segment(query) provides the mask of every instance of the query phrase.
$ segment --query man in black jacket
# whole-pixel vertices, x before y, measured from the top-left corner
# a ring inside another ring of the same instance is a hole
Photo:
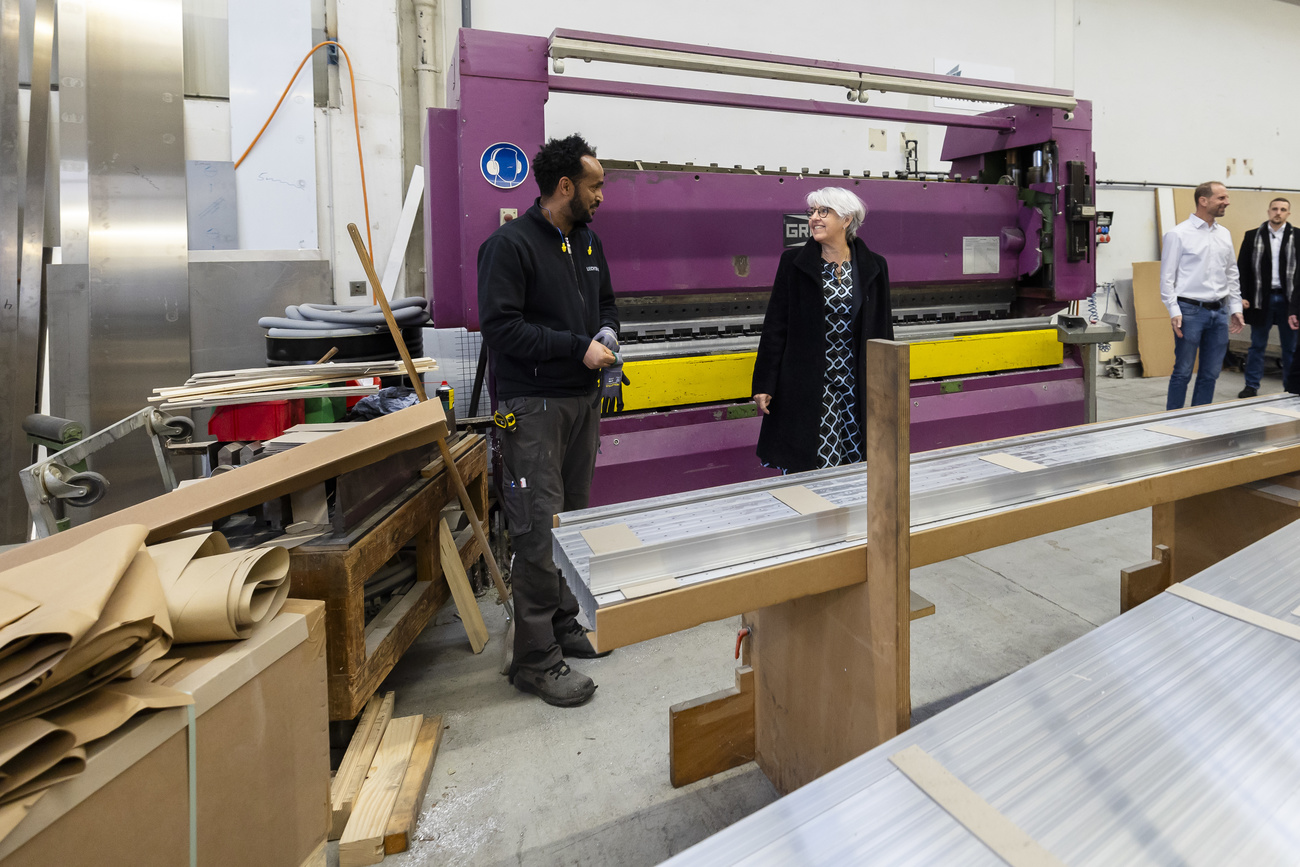
[[[553,563],[551,533],[553,514],[587,507],[598,444],[600,370],[614,364],[618,319],[608,268],[600,242],[588,225],[603,198],[604,172],[591,147],[577,134],[548,142],[534,158],[533,171],[542,196],[519,218],[503,225],[484,242],[478,253],[478,297],[481,333],[490,353],[499,410],[508,426],[497,432],[504,468],[501,490],[514,553],[512,575],[515,622],[514,662],[509,676],[515,687],[559,707],[577,706],[590,698],[596,688],[591,679],[569,668],[563,657],[593,658],[598,656],[577,619],[578,603]]]
[[[1238,398],[1256,397],[1261,382],[1269,333],[1274,325],[1278,327],[1284,388],[1290,390],[1291,368],[1296,343],[1295,316],[1289,317],[1295,293],[1296,263],[1294,230],[1287,220],[1290,209],[1289,199],[1278,197],[1269,202],[1269,219],[1258,228],[1246,231],[1238,257],[1245,322],[1251,326],[1251,344],[1245,365],[1245,385]]]

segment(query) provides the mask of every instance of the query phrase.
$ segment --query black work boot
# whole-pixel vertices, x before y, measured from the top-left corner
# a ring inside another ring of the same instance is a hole
[[[1253,397],[1257,396],[1257,389],[1247,385],[1238,393],[1237,397],[1240,399]]]
[[[597,652],[591,643],[586,630],[575,620],[570,622],[569,626],[556,634],[556,640],[566,657],[589,659],[602,658],[608,656],[612,651]]]
[[[518,669],[511,678],[513,685],[521,691],[535,694],[551,705],[559,707],[574,707],[582,704],[592,697],[597,687],[595,683],[588,677],[572,669],[562,660],[546,670],[532,669]]]

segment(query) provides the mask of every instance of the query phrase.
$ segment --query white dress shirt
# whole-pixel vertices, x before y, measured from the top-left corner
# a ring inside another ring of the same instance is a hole
[[[1280,230],[1275,231],[1270,224],[1268,228],[1270,237],[1270,241],[1272,264],[1272,286],[1274,290],[1280,291],[1282,287],[1280,268],[1280,253],[1285,226]]]
[[[1194,214],[1164,235],[1161,263],[1161,298],[1171,317],[1183,315],[1177,301],[1178,296],[1199,301],[1219,301],[1225,303],[1230,314],[1242,313],[1239,275],[1234,247],[1229,230],[1217,222],[1209,224]]]

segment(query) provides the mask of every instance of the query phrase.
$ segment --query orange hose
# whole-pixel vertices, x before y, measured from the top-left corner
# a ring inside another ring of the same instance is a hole
[[[234,164],[234,168],[238,169],[260,139],[290,91],[294,82],[306,63],[317,50],[328,45],[336,46],[344,57],[347,64],[351,90],[358,159],[365,219],[368,251],[373,264],[373,244],[371,238],[368,198],[361,144],[354,74],[352,65],[346,49],[337,41],[327,40],[314,45],[303,58],[271,113],[249,146]]]

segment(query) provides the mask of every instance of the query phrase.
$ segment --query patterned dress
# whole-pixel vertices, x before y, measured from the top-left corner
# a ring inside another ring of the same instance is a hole
[[[852,335],[851,318],[853,289],[851,262],[840,263],[823,263],[823,292],[825,313],[827,353],[818,452],[819,467],[830,467],[861,461],[859,421],[856,416],[855,394],[857,359]]]

